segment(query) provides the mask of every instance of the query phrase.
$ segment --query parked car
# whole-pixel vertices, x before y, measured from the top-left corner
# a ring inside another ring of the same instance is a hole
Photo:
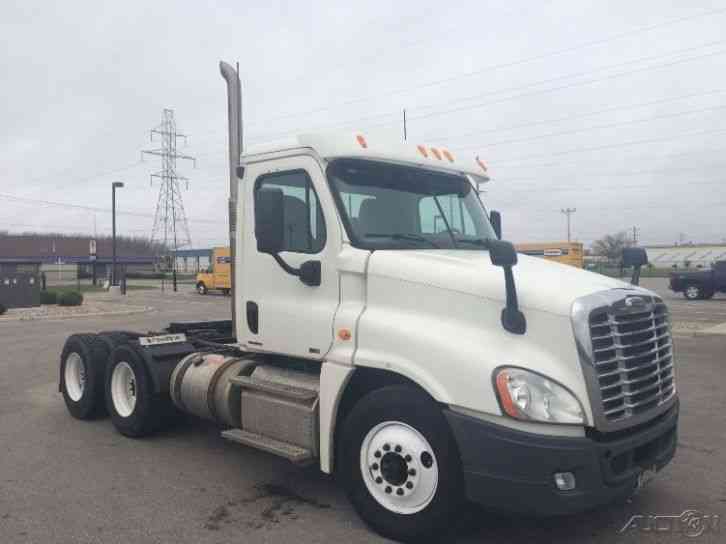
[[[716,292],[726,292],[726,261],[717,261],[710,270],[688,271],[672,272],[670,275],[670,289],[675,292],[682,292],[688,300],[709,299],[713,297]]]

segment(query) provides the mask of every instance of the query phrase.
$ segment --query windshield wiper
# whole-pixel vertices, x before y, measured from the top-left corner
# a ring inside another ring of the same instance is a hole
[[[484,248],[488,248],[490,244],[490,239],[486,238],[460,238],[456,237],[456,242],[464,243],[468,243],[474,245]]]
[[[432,240],[420,235],[412,233],[393,233],[389,234],[377,233],[367,233],[363,236],[373,238],[379,238],[384,237],[393,239],[398,240],[405,240],[423,242],[427,243],[436,249],[442,247],[437,243]]]

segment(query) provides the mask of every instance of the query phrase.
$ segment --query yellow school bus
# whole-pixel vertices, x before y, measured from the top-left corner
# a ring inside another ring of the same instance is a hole
[[[226,295],[230,293],[231,289],[230,275],[231,269],[230,247],[214,247],[209,269],[205,272],[199,272],[196,277],[196,289],[199,294],[205,295],[211,290],[220,290]]]
[[[578,242],[553,242],[551,243],[532,243],[516,244],[515,247],[518,252],[528,255],[542,257],[546,259],[580,268],[584,268],[584,257],[583,244]]]

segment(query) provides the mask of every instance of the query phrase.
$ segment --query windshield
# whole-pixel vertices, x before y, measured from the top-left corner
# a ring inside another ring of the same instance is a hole
[[[418,249],[422,248],[473,249],[486,246],[487,241],[496,237],[474,188],[466,177],[417,168],[356,159],[338,159],[329,166],[328,175],[333,193],[352,244],[365,249]]]

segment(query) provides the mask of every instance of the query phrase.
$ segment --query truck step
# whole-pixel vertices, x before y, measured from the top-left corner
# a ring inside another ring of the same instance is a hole
[[[301,401],[312,401],[316,399],[319,393],[315,390],[282,383],[259,379],[253,376],[236,376],[229,381],[246,389],[257,390],[281,397]]]
[[[259,449],[287,459],[295,464],[302,465],[311,463],[314,459],[313,453],[307,449],[268,437],[239,429],[231,429],[221,433],[223,438],[245,445]]]

